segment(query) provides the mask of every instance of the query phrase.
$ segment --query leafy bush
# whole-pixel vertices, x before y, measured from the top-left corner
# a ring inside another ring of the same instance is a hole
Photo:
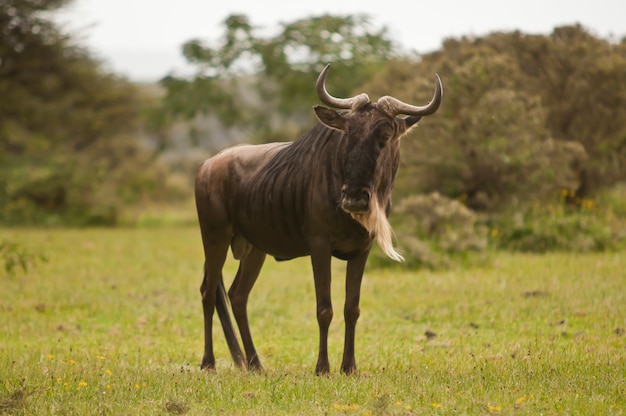
[[[0,224],[9,226],[20,225],[33,225],[56,226],[60,225],[81,226],[109,226],[118,224],[124,208],[148,198],[157,199],[170,192],[171,188],[167,180],[167,173],[162,165],[151,160],[148,154],[130,144],[117,149],[109,148],[109,157],[83,154],[70,157],[51,153],[46,161],[27,156],[17,157],[0,167]],[[127,150],[132,152],[131,156],[124,160],[124,154]]]
[[[478,215],[458,201],[450,199],[435,192],[427,195],[413,195],[402,200],[394,209],[392,220],[399,247],[405,258],[406,266],[411,267],[443,268],[452,266],[455,262],[483,262],[487,259],[486,251],[488,244],[487,229],[481,221]],[[372,256],[372,263],[376,265],[386,265],[391,261],[385,261],[381,253],[375,251]]]
[[[604,200],[614,204],[598,205],[595,200],[578,198],[570,199],[575,193],[563,189],[559,202],[551,204],[534,204],[509,214],[499,216],[490,234],[497,247],[501,249],[530,252],[566,251],[579,252],[590,252],[616,249],[623,245],[626,237],[626,222],[619,212],[626,205],[623,196],[618,198],[618,190],[604,193]]]

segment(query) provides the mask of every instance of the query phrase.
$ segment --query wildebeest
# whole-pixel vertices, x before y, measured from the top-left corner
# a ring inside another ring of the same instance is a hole
[[[442,83],[436,74],[434,96],[426,106],[415,106],[386,95],[373,104],[365,93],[349,98],[335,98],[326,91],[325,80],[329,68],[328,64],[319,75],[316,87],[321,102],[340,111],[321,106],[313,107],[319,123],[294,142],[235,146],[222,151],[202,164],[196,176],[195,196],[205,256],[204,275],[201,287],[205,343],[201,367],[208,370],[215,367],[212,336],[212,318],[216,308],[232,356],[238,366],[250,369],[262,369],[249,329],[247,310],[248,297],[268,254],[281,261],[304,256],[311,256],[315,287],[319,333],[319,352],[315,370],[317,374],[329,373],[327,345],[328,330],[333,316],[331,301],[331,256],[346,260],[345,339],[341,371],[349,374],[356,370],[354,351],[355,327],[359,314],[360,288],[365,265],[375,237],[385,254],[399,262],[402,258],[392,245],[392,231],[387,219],[391,205],[391,193],[399,163],[400,140],[422,117],[436,112],[442,100]],[[228,295],[245,351],[244,357],[230,320],[222,273],[229,246],[240,264]]]

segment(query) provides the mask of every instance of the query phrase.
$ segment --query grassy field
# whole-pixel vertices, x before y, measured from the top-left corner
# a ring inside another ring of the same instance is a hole
[[[617,415],[626,413],[626,253],[525,255],[494,254],[490,267],[439,272],[367,269],[362,292],[361,317],[357,329],[357,376],[338,374],[343,340],[343,263],[334,263],[333,299],[336,312],[329,339],[331,376],[314,377],[317,341],[313,283],[308,258],[279,264],[269,258],[250,299],[251,328],[266,371],[261,374],[241,372],[233,368],[217,318],[215,335],[217,370],[211,373],[199,370],[203,341],[199,289],[202,260],[199,232],[195,227],[169,228],[70,230],[0,230],[3,237],[16,241],[35,254],[45,254],[47,261],[11,275],[0,273],[0,413],[77,415],[108,414],[250,414],[259,415],[544,414]],[[227,285],[236,270],[235,262],[226,263]]]

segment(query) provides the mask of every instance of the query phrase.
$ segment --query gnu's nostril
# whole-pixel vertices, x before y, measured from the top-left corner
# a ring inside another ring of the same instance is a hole
[[[341,198],[343,206],[350,206],[357,207],[360,209],[366,209],[370,202],[371,198],[371,193],[369,188],[365,186],[352,186],[345,184],[341,188]]]

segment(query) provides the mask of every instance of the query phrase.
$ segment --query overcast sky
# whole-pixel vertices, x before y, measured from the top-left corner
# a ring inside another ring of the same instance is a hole
[[[480,36],[495,31],[520,30],[525,33],[548,34],[557,26],[580,23],[597,36],[616,40],[626,36],[626,0],[525,0],[521,1],[489,0],[386,1],[381,0],[174,0],[75,0],[71,6],[58,13],[56,19],[69,31],[79,37],[95,56],[103,60],[110,69],[137,81],[155,81],[171,72],[182,73],[189,70],[180,52],[182,43],[193,38],[217,41],[223,33],[223,21],[231,14],[244,14],[257,26],[269,33],[276,33],[280,24],[311,16],[325,14],[339,15],[352,14],[369,15],[375,27],[387,27],[391,38],[405,48],[424,53],[439,49],[444,38],[468,35]]]

